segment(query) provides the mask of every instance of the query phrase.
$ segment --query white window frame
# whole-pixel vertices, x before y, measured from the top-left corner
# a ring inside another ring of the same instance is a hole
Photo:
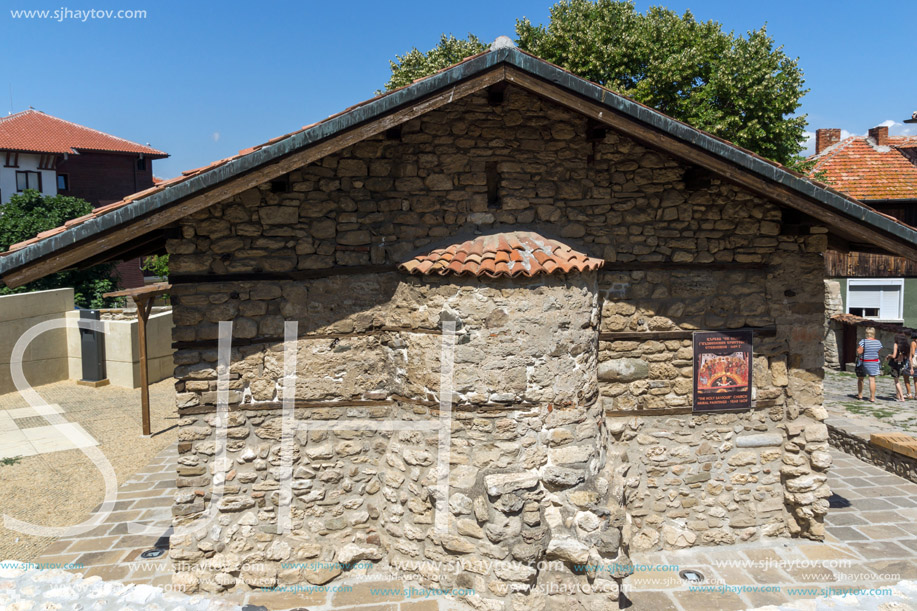
[[[898,297],[898,308],[899,318],[883,318],[880,308],[880,317],[865,317],[873,320],[885,322],[903,322],[904,280],[904,278],[848,278],[845,289],[845,313],[849,312],[850,296],[850,286],[888,285],[899,286]]]

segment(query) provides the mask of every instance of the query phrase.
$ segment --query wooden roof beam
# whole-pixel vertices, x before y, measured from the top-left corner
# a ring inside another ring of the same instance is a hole
[[[508,65],[506,69],[507,80],[527,90],[609,126],[652,147],[709,170],[733,182],[767,198],[800,211],[861,241],[878,245],[892,253],[917,259],[917,246],[894,239],[878,231],[871,230],[866,224],[829,209],[782,185],[758,176],[737,167],[721,157],[708,152],[557,86]]]
[[[107,232],[55,252],[48,256],[12,271],[3,277],[4,283],[12,289],[52,273],[74,266],[84,259],[115,247],[144,233],[160,228],[258,185],[267,182],[368,138],[372,137],[459,99],[482,90],[505,79],[505,66],[499,65],[494,68],[372,121],[335,135],[321,142],[222,183],[207,191],[159,210],[145,217],[118,226]]]

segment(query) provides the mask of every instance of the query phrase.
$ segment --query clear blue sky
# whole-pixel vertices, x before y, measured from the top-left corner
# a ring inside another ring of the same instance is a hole
[[[0,75],[0,108],[8,112],[11,86],[13,112],[32,106],[48,113],[170,152],[171,158],[154,163],[155,174],[167,178],[306,125],[373,95],[389,77],[388,59],[415,46],[424,51],[434,46],[442,32],[473,33],[488,41],[503,33],[513,37],[515,19],[524,16],[536,23],[546,23],[551,2],[504,0],[445,2],[351,1],[346,2],[282,1],[204,3],[152,0],[34,2],[5,0],[0,18],[0,47],[5,58]],[[681,12],[689,8],[699,20],[719,20],[727,30],[742,32],[767,24],[769,33],[793,57],[799,56],[810,89],[799,112],[808,114],[809,128],[838,127],[858,134],[886,120],[901,121],[917,109],[917,1],[860,2],[831,0],[762,1],[736,0],[670,0],[666,2],[636,2],[641,11],[657,3]],[[148,17],[140,20],[89,19],[85,22],[11,18],[10,9],[143,9]]]

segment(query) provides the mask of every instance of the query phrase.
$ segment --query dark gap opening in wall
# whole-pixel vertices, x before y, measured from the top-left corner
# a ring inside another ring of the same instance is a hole
[[[273,193],[284,193],[289,191],[289,178],[285,176],[271,181],[270,186],[270,191]]]
[[[500,208],[499,190],[500,176],[498,171],[496,162],[486,162],[485,168],[487,187],[487,199],[489,208]]]
[[[399,125],[388,129],[385,133],[385,140],[402,141],[402,127],[403,126]]]
[[[781,210],[781,235],[809,235],[811,227],[817,223],[812,217],[793,208],[783,207]]]
[[[601,142],[606,138],[608,130],[606,126],[594,120],[590,119],[587,121],[586,134],[587,142]]]
[[[592,119],[588,119],[586,125],[586,141],[592,144],[592,152],[587,155],[587,165],[594,165],[597,158],[597,144],[605,139],[607,135],[607,127],[604,125]]]
[[[489,106],[499,106],[505,101],[505,93],[507,85],[504,81],[493,85],[487,89],[488,100]]]
[[[683,175],[683,180],[686,190],[691,191],[699,191],[708,189],[712,183],[712,177],[709,171],[696,165],[690,165],[685,171]]]

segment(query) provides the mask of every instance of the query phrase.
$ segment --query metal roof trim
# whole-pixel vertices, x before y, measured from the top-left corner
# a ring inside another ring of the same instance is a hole
[[[917,244],[917,230],[891,220],[865,207],[858,202],[818,186],[808,179],[799,177],[788,171],[663,114],[612,92],[602,87],[531,56],[513,49],[508,61],[518,68],[591,99],[601,104],[659,129],[675,137],[723,158],[776,183],[781,184],[829,206],[847,215],[870,224],[913,244]]]
[[[276,142],[223,164],[189,179],[166,187],[161,191],[136,200],[121,208],[70,228],[65,231],[0,257],[0,276],[37,259],[180,200],[291,153],[372,119],[448,86],[492,68],[505,61],[511,49],[499,49],[481,55],[386,95],[370,101]]]
[[[917,230],[889,219],[844,196],[832,192],[786,170],[647,107],[632,101],[514,48],[500,48],[482,54],[388,94],[369,101],[306,129],[208,170],[190,179],[167,186],[162,190],[55,235],[0,257],[0,275],[23,266],[34,260],[185,198],[332,136],[465,79],[497,66],[504,62],[656,128],[668,134],[727,160],[749,171],[794,190],[853,218],[863,221],[908,243],[917,244]]]

